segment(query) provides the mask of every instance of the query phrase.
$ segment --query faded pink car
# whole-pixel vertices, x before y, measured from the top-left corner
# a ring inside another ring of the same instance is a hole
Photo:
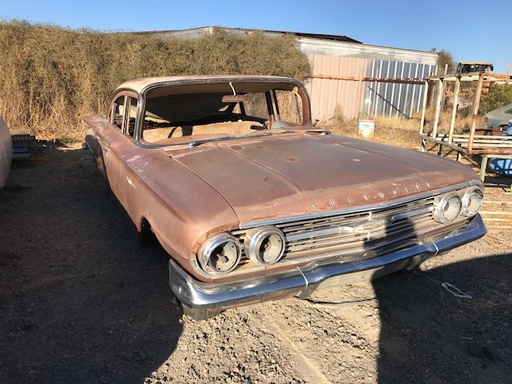
[[[154,234],[169,255],[170,287],[185,312],[196,319],[207,318],[229,308],[293,296],[305,298],[317,289],[361,279],[370,279],[399,270],[415,268],[428,258],[481,237],[487,232],[479,214],[484,192],[479,176],[469,167],[447,159],[410,150],[337,135],[312,125],[309,98],[303,84],[291,78],[266,76],[195,76],[136,79],[120,85],[115,92],[107,115],[86,117],[85,141],[102,173],[142,235]]]

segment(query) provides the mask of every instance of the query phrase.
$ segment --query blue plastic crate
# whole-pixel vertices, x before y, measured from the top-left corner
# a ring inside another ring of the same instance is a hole
[[[489,168],[494,172],[499,175],[510,177],[512,177],[512,159],[496,158],[494,158],[489,160]]]

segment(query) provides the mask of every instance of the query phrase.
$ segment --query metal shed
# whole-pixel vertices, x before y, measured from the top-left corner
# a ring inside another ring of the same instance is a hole
[[[281,31],[258,30],[258,32],[276,36],[291,34],[295,36],[301,50],[309,57],[313,71],[311,78],[305,82],[311,98],[313,118],[325,122],[338,113],[349,119],[377,115],[397,116],[407,118],[421,111],[424,97],[424,79],[437,74],[437,53],[431,52],[367,45],[349,37],[341,35],[331,35]],[[182,38],[196,38],[213,33],[214,29],[219,28],[230,33],[249,34],[256,31],[247,29],[212,27],[204,27],[184,30],[151,32],[154,34],[169,35]]]
[[[355,118],[360,116],[383,115],[408,118],[422,109],[424,79],[437,73],[437,53],[360,44],[343,41],[324,40],[314,37],[305,37],[297,36],[300,48],[310,59],[313,69],[311,80],[306,84],[312,98],[313,116],[324,121],[334,114],[336,110],[346,118]]]

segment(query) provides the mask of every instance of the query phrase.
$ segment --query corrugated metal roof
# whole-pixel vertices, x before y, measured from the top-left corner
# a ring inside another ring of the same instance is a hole
[[[299,46],[302,51],[307,54],[338,56],[354,57],[377,60],[399,61],[415,63],[420,63],[432,65],[436,65],[438,56],[437,52],[431,52],[415,50],[387,47],[362,44],[354,44],[343,42],[326,41],[315,39],[298,39]]]
[[[292,34],[298,38],[311,38],[329,41],[342,42],[347,42],[357,44],[362,44],[362,42],[343,35],[338,35],[322,34],[299,32],[272,30],[251,29],[235,28],[230,28],[209,26],[207,27],[202,27],[183,30],[166,30],[160,31],[134,32],[137,34],[168,35],[180,38],[196,38],[207,35],[211,35],[215,29],[220,29],[227,32],[232,33],[247,35],[255,32],[274,35],[279,35]]]
[[[237,28],[229,28],[209,26],[182,30],[173,30],[142,32],[135,32],[139,34],[150,34],[160,36],[170,36],[180,38],[199,38],[206,35],[211,35],[215,29],[220,29],[229,33],[241,34],[245,35],[257,32],[274,36],[279,35],[291,34],[295,36],[301,50],[307,54],[338,56],[358,57],[367,59],[397,61],[413,62],[434,65],[437,63],[438,54],[435,52],[431,52],[407,49],[368,45],[349,37],[342,35],[321,34],[287,31],[249,29]]]

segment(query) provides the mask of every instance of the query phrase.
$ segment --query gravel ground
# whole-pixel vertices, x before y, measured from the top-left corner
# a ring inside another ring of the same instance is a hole
[[[137,242],[134,227],[84,150],[37,143],[32,161],[14,163],[6,185],[0,194],[0,383],[250,383],[512,383],[512,261],[509,243],[511,230],[494,230],[478,241],[428,261],[417,271],[384,277],[372,283],[359,283],[316,293],[312,301],[289,299],[230,310],[206,321],[195,321],[183,315],[175,305],[168,283],[167,256],[160,247],[140,248]],[[447,291],[448,284],[459,289],[467,298],[458,297]],[[510,200],[510,189],[503,191],[504,198]]]

